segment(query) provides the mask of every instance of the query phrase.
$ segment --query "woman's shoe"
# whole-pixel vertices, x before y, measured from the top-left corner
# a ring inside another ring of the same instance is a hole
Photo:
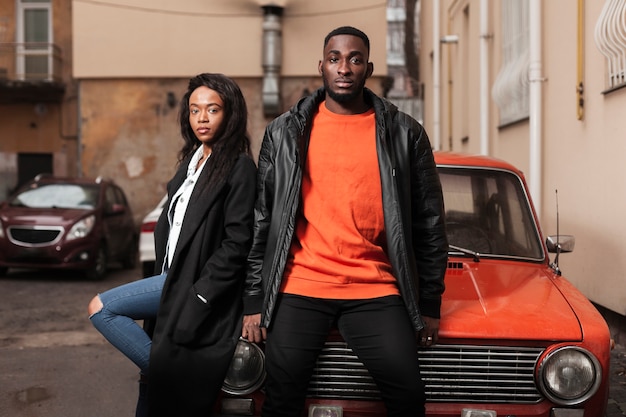
[[[137,404],[135,417],[147,417],[148,415],[147,393],[148,387],[148,379],[146,375],[140,373],[139,386],[139,394]]]

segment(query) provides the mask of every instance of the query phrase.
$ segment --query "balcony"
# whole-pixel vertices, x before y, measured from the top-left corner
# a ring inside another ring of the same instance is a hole
[[[28,102],[56,102],[61,101],[65,92],[65,84],[62,76],[63,62],[61,49],[56,45],[48,43],[2,43],[0,45],[0,104]]]

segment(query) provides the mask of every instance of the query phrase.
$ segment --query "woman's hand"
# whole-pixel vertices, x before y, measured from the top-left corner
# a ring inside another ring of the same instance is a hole
[[[266,339],[266,329],[260,327],[261,314],[247,315],[243,315],[242,337],[247,340],[255,343],[259,343]]]

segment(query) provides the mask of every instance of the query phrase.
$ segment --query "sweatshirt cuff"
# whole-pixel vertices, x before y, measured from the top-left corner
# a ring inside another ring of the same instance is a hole
[[[258,296],[253,296],[249,297],[243,297],[243,315],[252,315],[261,313],[263,301],[262,297]]]

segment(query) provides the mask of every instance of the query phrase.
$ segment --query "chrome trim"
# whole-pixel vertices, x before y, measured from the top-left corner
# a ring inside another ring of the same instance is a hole
[[[459,345],[442,345],[419,351],[421,374],[425,384],[428,402],[499,403],[536,404],[544,398],[535,385],[534,370],[540,356],[545,349],[541,347],[514,347]],[[374,400],[380,399],[380,394],[373,380],[363,365],[345,342],[327,342],[318,359],[308,390],[308,397],[347,399]]]
[[[553,402],[556,404],[570,406],[580,404],[592,397],[597,391],[602,381],[602,368],[597,358],[589,351],[577,346],[562,346],[548,353],[539,366],[537,382],[542,393]],[[565,350],[574,350],[582,353],[589,359],[593,366],[595,371],[594,374],[595,378],[589,390],[580,397],[571,399],[565,399],[556,395],[545,383],[545,365],[553,356]]]
[[[21,225],[17,226],[9,226],[7,229],[7,235],[10,242],[16,245],[24,247],[30,247],[32,248],[49,246],[55,244],[61,240],[65,233],[65,229],[61,226],[28,226]],[[13,236],[13,232],[18,230],[22,230],[33,231],[31,230],[54,232],[58,232],[53,240],[39,243],[33,243],[24,241],[17,239]]]

